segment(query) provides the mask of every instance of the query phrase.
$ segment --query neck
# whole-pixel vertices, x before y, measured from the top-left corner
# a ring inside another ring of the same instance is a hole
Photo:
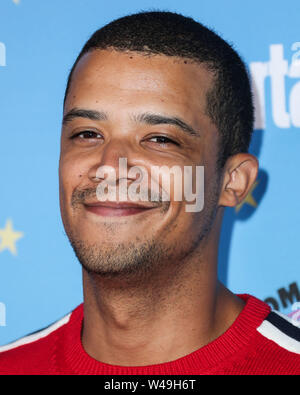
[[[217,265],[217,249],[208,249],[214,253],[203,255],[196,254],[185,264],[177,266],[181,268],[175,273],[173,268],[165,267],[146,281],[136,281],[128,279],[105,278],[83,271],[84,305],[84,321],[82,337],[83,346],[88,354],[96,360],[113,365],[126,366],[142,366],[168,362],[184,356],[196,350],[212,341],[226,331],[240,312],[243,306],[243,302],[231,293],[217,281],[216,269]]]

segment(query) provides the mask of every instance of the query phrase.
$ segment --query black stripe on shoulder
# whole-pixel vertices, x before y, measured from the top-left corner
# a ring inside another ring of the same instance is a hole
[[[38,333],[43,331],[51,327],[53,324],[49,324],[51,325],[47,325],[47,326],[37,330],[26,335],[26,337],[27,337],[38,334]]]
[[[296,326],[291,323],[287,320],[282,317],[278,314],[274,312],[271,312],[266,318],[265,320],[269,321],[269,322],[282,332],[288,336],[298,341],[300,341],[300,329]]]

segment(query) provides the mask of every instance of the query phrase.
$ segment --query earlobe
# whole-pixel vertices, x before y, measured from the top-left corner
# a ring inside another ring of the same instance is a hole
[[[223,185],[222,186],[219,202],[219,206],[234,207],[244,200],[255,181],[258,171],[258,161],[256,157],[247,153],[241,153],[233,156],[228,159],[224,167]]]

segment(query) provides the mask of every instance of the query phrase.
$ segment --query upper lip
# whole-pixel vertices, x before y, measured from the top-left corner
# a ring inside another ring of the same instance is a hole
[[[144,204],[137,202],[132,202],[128,201],[124,202],[125,201],[120,202],[114,201],[103,201],[105,202],[100,201],[97,201],[93,202],[85,202],[84,205],[90,207],[95,207],[93,206],[102,207],[108,207],[116,209],[136,208],[143,209],[150,209],[158,207],[158,205],[150,205]]]

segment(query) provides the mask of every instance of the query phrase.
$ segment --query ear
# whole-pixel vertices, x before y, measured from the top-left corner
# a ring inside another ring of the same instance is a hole
[[[219,206],[225,206],[232,207],[237,205],[243,201],[254,183],[257,176],[259,164],[256,157],[247,153],[241,153],[229,157],[225,164],[223,172],[223,183],[219,200]]]

